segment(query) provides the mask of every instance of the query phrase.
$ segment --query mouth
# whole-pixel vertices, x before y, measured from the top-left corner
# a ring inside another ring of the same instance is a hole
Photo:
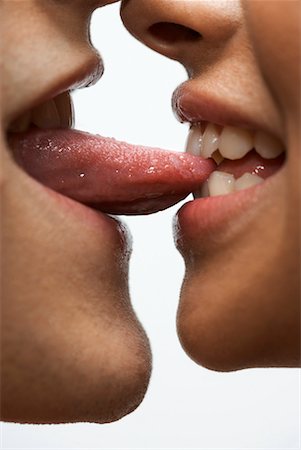
[[[262,131],[254,131],[232,126],[220,126],[212,123],[204,122],[192,126],[188,138],[186,151],[191,154],[198,155],[206,159],[210,159],[214,160],[217,166],[207,179],[202,185],[200,189],[194,192],[195,198],[201,198],[227,195],[257,186],[274,174],[279,171],[283,164],[285,159],[285,150],[282,144],[278,139],[271,135]]]
[[[222,210],[233,205],[225,203],[222,207],[220,200],[229,197],[241,203],[239,195],[247,191],[256,192],[256,188],[264,186],[284,165],[285,157],[285,148],[278,138],[267,132],[203,119],[209,110],[209,119],[214,119],[214,108],[206,106],[192,122],[185,153],[174,152],[153,148],[138,146],[73,129],[74,115],[70,91],[74,82],[62,92],[56,88],[55,94],[42,101],[23,113],[8,126],[7,139],[15,160],[30,176],[54,191],[93,209],[105,213],[123,215],[150,214],[166,209],[184,199],[188,194],[193,193],[196,202],[209,223],[210,217],[218,217],[217,209]],[[177,113],[183,115],[185,106],[181,99],[176,104]],[[193,114],[197,108],[193,105]]]
[[[180,120],[190,122],[190,130],[187,141],[186,152],[214,162],[216,166],[205,181],[193,193],[194,201],[185,204],[179,211],[175,221],[175,237],[177,245],[181,248],[185,238],[198,239],[204,243],[210,241],[209,237],[214,236],[215,243],[219,240],[217,236],[225,236],[225,230],[237,225],[241,218],[245,218],[246,214],[266,203],[267,196],[277,188],[277,184],[282,175],[286,165],[286,151],[283,143],[276,134],[256,126],[245,117],[243,118],[228,107],[210,103],[206,97],[202,105],[202,99],[193,97],[188,88],[182,85],[174,95],[174,110]]]
[[[32,177],[49,188],[86,206],[105,213],[127,215],[153,213],[168,208],[183,199],[197,188],[209,175],[215,166],[214,161],[188,154],[132,145],[109,138],[91,134],[73,129],[74,115],[69,89],[42,102],[33,108],[26,111],[9,125],[7,135],[8,143],[16,162]]]

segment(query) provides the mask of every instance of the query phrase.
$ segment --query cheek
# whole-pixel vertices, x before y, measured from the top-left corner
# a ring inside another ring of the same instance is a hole
[[[299,109],[300,87],[300,15],[300,5],[299,1],[280,1],[258,2],[250,0],[246,0],[244,3],[246,19],[254,45],[258,61],[266,81],[285,114],[292,112],[296,114]]]

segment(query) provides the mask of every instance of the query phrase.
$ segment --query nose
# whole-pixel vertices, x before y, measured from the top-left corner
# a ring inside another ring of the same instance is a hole
[[[124,0],[121,9],[121,17],[128,30],[138,39],[156,51],[170,58],[178,60],[185,65],[189,72],[200,64],[212,63],[212,58],[217,58],[220,53],[240,27],[241,23],[241,10],[239,1],[234,0],[230,2],[226,0],[215,1],[211,0]],[[195,55],[198,55],[197,61]]]

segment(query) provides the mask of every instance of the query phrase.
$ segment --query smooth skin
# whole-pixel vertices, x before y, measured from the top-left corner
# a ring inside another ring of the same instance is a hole
[[[177,319],[178,332],[183,348],[194,361],[210,369],[226,371],[252,367],[282,366],[293,367],[300,365],[300,215],[300,2],[295,0],[229,1],[177,0],[124,0],[122,10],[123,21],[131,33],[151,48],[182,63],[187,70],[195,95],[205,91],[235,104],[236,111],[250,117],[284,142],[287,152],[287,160],[277,183],[263,201],[255,203],[251,214],[235,217],[235,224],[226,225],[213,244],[205,241],[201,235],[189,245],[181,249],[186,267]]]
[[[151,358],[148,340],[131,307],[128,290],[128,263],[130,247],[123,249],[115,240],[82,220],[74,205],[67,213],[63,213],[54,196],[49,195],[41,185],[32,181],[13,161],[5,137],[8,124],[62,82],[67,84],[75,73],[80,82],[86,71],[92,70],[94,75],[81,82],[86,83],[97,80],[103,71],[97,53],[89,41],[89,24],[92,11],[113,1],[75,0],[3,0],[1,4],[2,65],[1,90],[1,139],[0,144],[2,163],[1,188],[2,204],[2,301],[1,342],[1,420],[18,422],[47,423],[86,421],[103,423],[119,419],[136,408],[144,397],[150,376]]]
[[[107,422],[118,419],[134,409],[142,400],[149,380],[151,360],[148,341],[130,306],[127,279],[129,249],[117,254],[105,236],[86,229],[76,215],[62,216],[57,204],[13,162],[5,138],[8,124],[50,90],[52,86],[76,72],[80,80],[83,68],[96,67],[94,79],[102,72],[88,37],[89,20],[93,9],[113,2],[80,0],[5,0],[1,2],[2,63],[4,68],[1,80],[1,153],[3,170],[1,175],[3,280],[2,286],[1,361],[1,420],[47,423],[75,421]],[[214,251],[200,240],[190,252],[184,252],[186,270],[178,316],[179,337],[187,353],[198,363],[215,370],[231,370],[246,367],[299,365],[300,319],[299,302],[299,137],[299,42],[298,1],[223,2],[178,0],[126,0],[122,12],[125,24],[137,37],[156,50],[183,63],[196,86],[221,89],[224,95],[235,92],[238,105],[257,117],[285,142],[288,153],[287,163],[276,192],[272,192],[268,204],[256,206],[251,220],[239,222]],[[162,36],[149,34],[149,27],[157,22],[178,23],[205,36],[205,48],[196,44],[190,34],[177,30],[168,44],[159,39],[170,35],[170,27]],[[218,78],[223,67],[223,78]]]

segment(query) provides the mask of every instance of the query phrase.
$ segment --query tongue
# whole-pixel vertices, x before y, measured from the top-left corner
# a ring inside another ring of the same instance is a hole
[[[10,135],[9,141],[16,160],[29,174],[47,186],[71,198],[107,213],[116,214],[148,214],[162,210],[171,206],[184,198],[191,192],[197,189],[205,181],[216,166],[212,160],[208,160],[185,153],[174,152],[131,145],[111,139],[69,129],[45,130],[35,129],[26,133]]]

